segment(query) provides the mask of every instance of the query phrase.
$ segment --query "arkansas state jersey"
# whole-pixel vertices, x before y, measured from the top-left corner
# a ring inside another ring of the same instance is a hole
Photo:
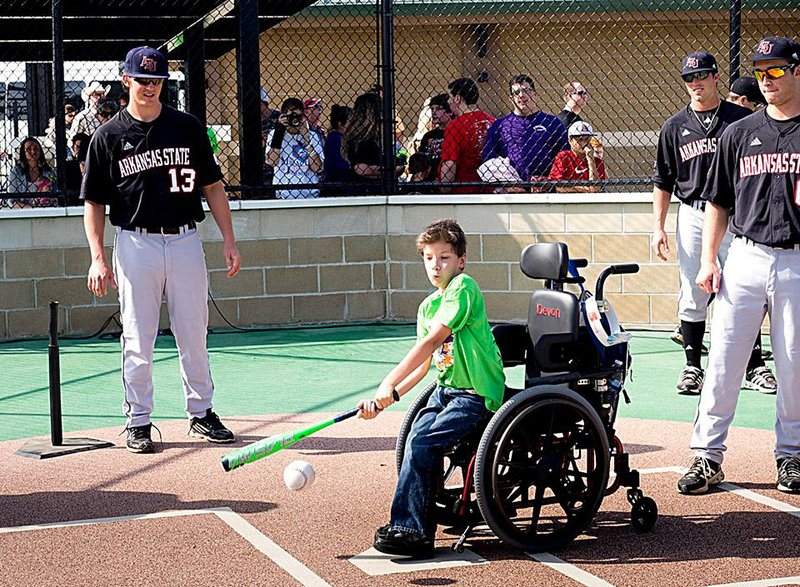
[[[717,111],[696,112],[688,106],[667,120],[660,131],[653,181],[656,186],[674,195],[683,202],[688,204],[700,198],[705,184],[707,174],[717,147],[718,138],[729,125],[751,114],[751,110],[722,100]]]
[[[206,131],[196,117],[163,105],[160,115],[152,122],[143,122],[134,118],[126,109],[122,110],[93,134],[89,147],[81,192],[82,199],[110,206],[110,220],[114,226],[177,226],[204,219],[201,188],[222,179],[222,174],[214,159]]]
[[[721,136],[717,154],[710,170],[704,197],[718,205],[732,210],[730,229],[733,234],[746,237],[758,243],[771,246],[779,245],[800,244],[800,117],[785,121],[773,120],[762,110],[730,126]]]

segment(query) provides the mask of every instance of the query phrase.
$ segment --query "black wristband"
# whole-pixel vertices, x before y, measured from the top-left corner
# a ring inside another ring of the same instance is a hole
[[[395,388],[393,388],[392,393],[392,397],[395,402],[399,402],[401,397],[398,392]]]
[[[270,145],[271,148],[276,149],[281,149],[284,136],[286,132],[286,128],[281,122],[277,122],[274,130],[272,139]]]

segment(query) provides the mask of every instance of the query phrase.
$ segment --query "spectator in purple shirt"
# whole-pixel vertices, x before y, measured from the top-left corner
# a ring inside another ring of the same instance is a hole
[[[509,82],[509,96],[513,105],[513,112],[496,120],[489,129],[482,155],[484,161],[497,157],[508,157],[512,165],[523,181],[534,181],[546,178],[558,152],[569,149],[567,132],[561,121],[554,115],[542,112],[536,104],[537,95],[533,81],[528,75],[518,75]]]

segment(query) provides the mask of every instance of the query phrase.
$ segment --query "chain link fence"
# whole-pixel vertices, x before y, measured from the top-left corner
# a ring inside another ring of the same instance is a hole
[[[119,62],[129,47],[146,42],[167,52],[173,69],[162,100],[203,119],[230,192],[245,198],[297,198],[364,194],[565,191],[648,191],[660,124],[689,101],[678,73],[682,56],[701,48],[715,54],[720,65],[719,93],[725,98],[732,80],[747,73],[749,56],[757,39],[770,33],[793,37],[800,26],[796,1],[594,0],[491,1],[407,0],[324,0],[317,3],[189,0],[174,3],[175,18],[153,21],[143,42],[116,41],[111,51],[88,53],[104,61],[72,60],[63,61],[63,102],[56,103],[52,49],[47,57],[25,53],[28,40],[52,42],[53,22],[32,9],[18,13],[0,7],[0,26],[8,39],[0,44],[0,190],[5,208],[78,204],[82,154],[93,131],[125,101]],[[578,119],[586,124],[575,131],[598,141],[588,151],[599,156],[589,177],[554,173],[558,152],[571,149],[567,129]],[[122,35],[132,23],[118,23],[112,18],[92,32],[108,46],[108,35]],[[68,14],[63,22],[65,59],[70,59],[71,36],[86,16]],[[64,116],[67,152],[57,155],[55,117]],[[198,11],[205,16],[182,23],[180,14]]]

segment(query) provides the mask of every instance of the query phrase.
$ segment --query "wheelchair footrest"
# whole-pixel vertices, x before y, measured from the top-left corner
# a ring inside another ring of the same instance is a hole
[[[631,488],[637,488],[640,484],[640,475],[638,471],[630,469],[629,460],[629,455],[626,453],[619,453],[614,455],[614,471],[616,475],[618,485]]]

